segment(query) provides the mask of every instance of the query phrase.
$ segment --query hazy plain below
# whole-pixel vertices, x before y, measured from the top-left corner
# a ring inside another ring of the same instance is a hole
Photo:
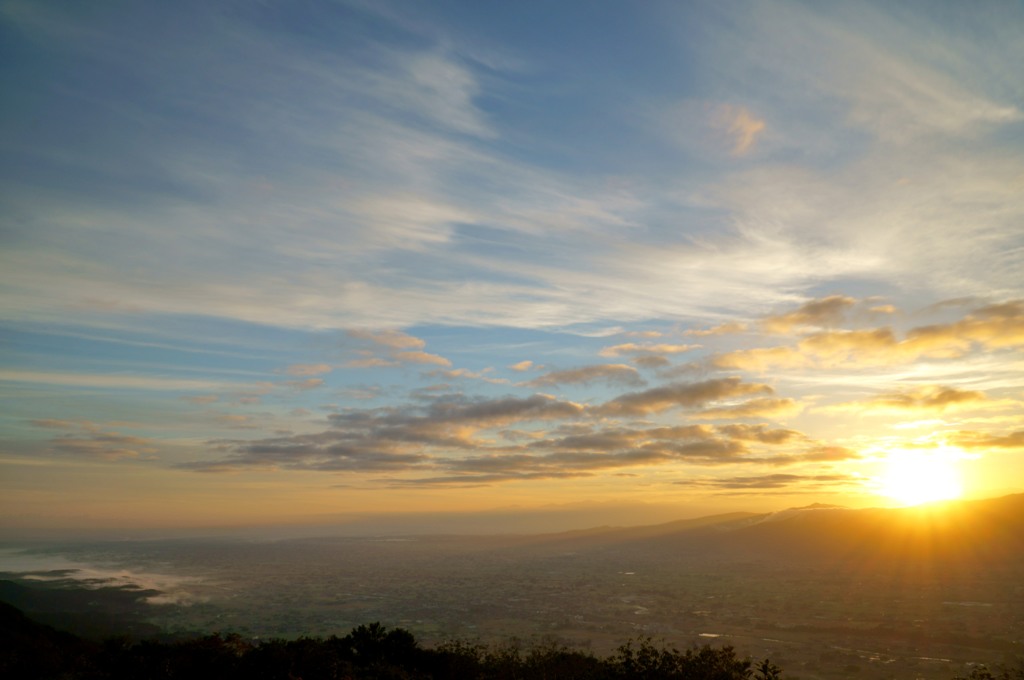
[[[707,642],[732,644],[744,655],[773,658],[791,677],[950,678],[978,663],[1013,663],[1024,651],[1024,494],[996,499],[899,510],[850,510],[820,505],[774,513],[737,513],[637,527],[603,527],[549,534],[358,535],[268,539],[236,536],[114,541],[9,542],[0,547],[0,597],[40,620],[96,636],[124,632],[140,637],[235,631],[248,638],[342,635],[356,625],[375,621],[408,629],[427,645],[455,637],[495,644],[553,638],[603,654],[630,638],[643,634],[681,646]]]

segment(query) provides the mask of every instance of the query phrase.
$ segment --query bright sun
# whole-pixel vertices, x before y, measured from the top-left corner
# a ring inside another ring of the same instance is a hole
[[[962,492],[961,480],[956,458],[947,451],[933,451],[929,452],[900,450],[890,452],[886,462],[886,467],[879,479],[882,494],[904,505],[910,506],[935,501],[955,499],[961,496]]]

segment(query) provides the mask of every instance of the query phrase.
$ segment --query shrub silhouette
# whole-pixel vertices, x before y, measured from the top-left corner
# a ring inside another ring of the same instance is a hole
[[[737,658],[733,648],[729,646],[715,649],[707,645],[682,652],[674,648],[655,645],[650,638],[638,638],[621,646],[609,661],[614,677],[647,680],[685,680],[697,678],[701,680],[741,680],[751,677],[751,662]]]
[[[112,638],[100,644],[32,622],[15,608],[0,602],[0,677],[15,680],[202,680],[206,678],[221,680],[681,680],[780,680],[783,671],[767,659],[757,663],[738,657],[731,646],[716,648],[707,645],[682,651],[644,636],[628,641],[605,659],[551,640],[526,648],[516,639],[492,647],[454,639],[431,648],[422,648],[410,631],[374,623],[359,626],[343,637],[248,641],[235,634],[213,634],[179,642],[133,641],[125,637]],[[1024,662],[992,671],[982,666],[955,680],[1024,680]]]

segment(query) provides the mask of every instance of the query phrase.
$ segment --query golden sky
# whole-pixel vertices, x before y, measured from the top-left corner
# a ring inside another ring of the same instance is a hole
[[[1024,492],[1024,115],[1019,82],[1024,12],[1020,7],[852,2],[833,7],[787,2],[512,5],[314,2],[300,6],[146,2],[98,8],[54,2],[0,2],[3,85],[0,292],[0,530],[159,528],[350,522],[378,513],[427,518],[442,529],[456,518],[548,513],[564,525],[631,523],[808,504],[893,505]]]

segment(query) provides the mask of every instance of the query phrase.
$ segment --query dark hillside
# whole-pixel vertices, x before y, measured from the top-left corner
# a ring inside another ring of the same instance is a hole
[[[158,592],[126,587],[82,588],[78,582],[48,581],[34,581],[32,587],[6,580],[0,580],[0,600],[18,608],[31,616],[34,620],[96,640],[114,635],[127,634],[138,636],[153,636],[160,633],[160,628],[145,621],[146,609],[143,599]]]

